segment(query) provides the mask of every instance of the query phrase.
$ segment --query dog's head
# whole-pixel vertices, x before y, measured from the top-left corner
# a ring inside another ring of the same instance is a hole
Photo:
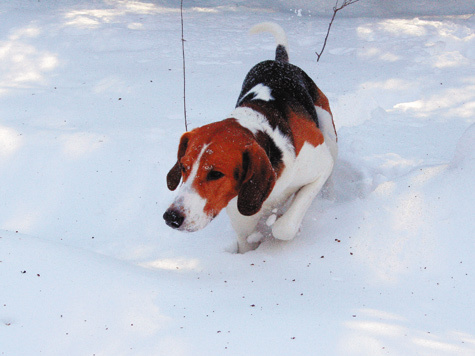
[[[257,144],[251,132],[241,126],[233,119],[228,119],[223,121],[207,125],[186,133],[181,138],[178,150],[177,162],[167,175],[167,185],[170,190],[175,190],[182,182],[175,200],[165,213],[163,217],[168,225],[173,228],[191,232],[204,228],[233,198],[237,197],[238,210],[243,215],[248,216],[256,214],[261,208],[263,203],[269,195],[275,183],[276,177],[269,160],[263,148]]]

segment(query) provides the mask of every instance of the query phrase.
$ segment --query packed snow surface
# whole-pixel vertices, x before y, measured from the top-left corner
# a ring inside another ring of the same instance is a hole
[[[289,42],[290,61],[304,69],[328,96],[339,135],[339,156],[333,176],[333,190],[315,199],[303,222],[299,235],[290,243],[267,239],[257,250],[241,255],[235,253],[235,235],[224,212],[204,230],[188,235],[166,227],[161,216],[175,195],[166,188],[165,175],[175,162],[179,137],[184,131],[180,12],[170,1],[159,2],[98,0],[87,2],[65,1],[1,2],[0,14],[0,355],[363,355],[475,355],[475,18],[454,0],[450,17],[432,1],[401,1],[405,14],[378,9],[377,17],[359,17],[359,2],[342,11],[356,16],[337,16],[321,61],[315,62],[328,27],[329,17],[278,2],[274,10],[241,6],[185,6],[186,93],[189,128],[226,118],[233,108],[246,72],[259,61],[274,57],[274,40],[267,34],[248,36],[247,31],[256,23],[273,20],[286,29]]]

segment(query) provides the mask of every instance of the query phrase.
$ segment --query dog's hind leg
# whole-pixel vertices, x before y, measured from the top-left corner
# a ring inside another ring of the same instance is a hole
[[[286,212],[273,224],[272,229],[273,236],[277,239],[282,240],[290,240],[294,238],[298,231],[305,215],[312,202],[325,183],[329,175],[324,175],[315,181],[304,186],[296,193],[290,206]]]

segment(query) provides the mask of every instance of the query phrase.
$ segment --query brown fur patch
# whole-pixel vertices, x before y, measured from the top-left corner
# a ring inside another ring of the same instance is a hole
[[[292,111],[289,116],[289,121],[292,131],[295,148],[296,155],[298,155],[304,144],[306,142],[310,143],[312,146],[316,147],[324,142],[324,138],[322,133],[315,123],[311,119],[307,118],[303,115]]]
[[[329,105],[329,101],[328,99],[318,87],[317,88],[317,92],[318,94],[317,99],[315,102],[315,106],[316,106],[320,107],[326,111],[331,115],[332,119],[332,123],[336,138],[338,140],[336,129],[333,119],[333,116]]]
[[[331,111],[329,104],[329,100],[328,99],[321,90],[317,87],[317,93],[318,93],[316,101],[314,102],[315,106],[321,107],[323,109],[332,114]]]

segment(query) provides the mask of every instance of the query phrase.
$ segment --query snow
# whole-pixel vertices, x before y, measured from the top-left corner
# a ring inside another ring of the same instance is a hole
[[[291,5],[261,0],[251,7],[240,1],[203,5],[195,0],[185,11],[188,116],[191,128],[222,119],[232,111],[246,73],[258,61],[273,58],[274,42],[270,35],[247,36],[248,28],[261,21],[276,21],[287,30],[291,62],[303,68],[329,97],[339,136],[339,158],[334,174],[334,191],[316,198],[307,214],[298,236],[291,242],[267,241],[256,250],[242,255],[234,254],[235,236],[225,212],[203,230],[189,235],[167,228],[161,216],[175,195],[166,189],[165,176],[174,163],[179,137],[183,132],[180,16],[172,1],[67,1],[5,2],[0,3],[0,331],[0,355],[475,355],[475,205],[475,18],[469,2],[449,1],[440,6],[428,1],[400,1],[398,11],[363,0],[342,11],[335,21],[325,52],[317,65],[315,51],[320,50],[328,25],[328,11],[319,18],[319,8],[333,7],[333,2],[296,2]]]

